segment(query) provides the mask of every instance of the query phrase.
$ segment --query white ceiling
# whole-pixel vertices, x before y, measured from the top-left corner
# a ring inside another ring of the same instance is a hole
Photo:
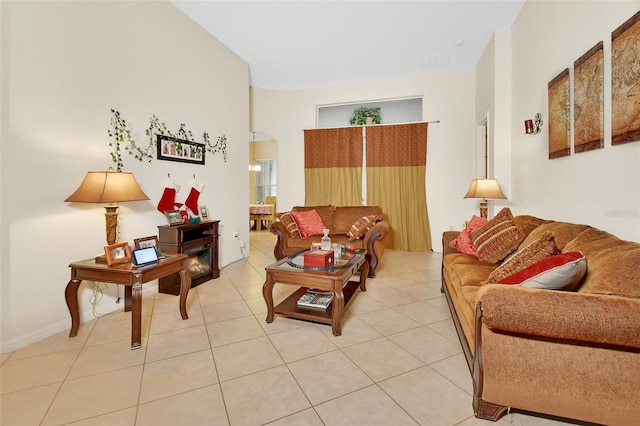
[[[486,0],[358,1],[200,1],[172,0],[177,7],[250,64],[251,86],[280,90],[290,90],[346,84],[370,80],[403,77],[428,73],[474,68],[495,30],[510,27],[526,0],[490,1]]]

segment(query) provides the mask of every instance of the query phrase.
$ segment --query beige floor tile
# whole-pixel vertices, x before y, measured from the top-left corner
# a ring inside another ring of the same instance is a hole
[[[219,347],[213,348],[214,357],[217,368],[220,381],[222,382],[246,375],[278,366],[283,364],[283,360],[267,337],[262,337]]]
[[[471,375],[467,365],[466,360],[463,354],[459,354],[428,365],[448,380],[455,384],[464,391],[470,395],[473,395],[473,384]]]
[[[141,404],[214,384],[218,382],[214,360],[210,349],[200,351],[145,364],[139,400]]]
[[[251,298],[244,300],[254,315],[258,315],[259,314],[265,318],[266,318],[267,309],[266,304],[261,294],[260,297]]]
[[[336,346],[315,327],[306,327],[275,334],[269,336],[275,347],[281,355],[285,362],[290,362],[328,352],[336,350]]]
[[[257,318],[260,325],[263,329],[269,335],[275,334],[292,330],[311,326],[315,323],[284,317],[276,314],[273,323],[266,323],[266,314],[263,316],[258,315]]]
[[[434,306],[424,301],[417,302],[394,307],[394,310],[400,313],[423,325],[429,324],[445,320],[451,318],[449,311],[434,307]]]
[[[268,426],[322,426],[324,425],[318,415],[314,409],[307,409],[302,411],[288,416],[270,423],[268,423]]]
[[[359,318],[383,335],[388,335],[419,327],[421,326],[421,324],[398,312],[393,307],[378,311],[359,315]]]
[[[143,364],[145,360],[146,352],[146,346],[136,350],[131,350],[131,343],[129,339],[100,345],[90,346],[83,349],[78,356],[69,373],[68,378],[73,379],[102,373]]]
[[[159,293],[154,294],[153,315],[174,312],[181,318],[179,314],[179,302],[180,298],[178,295],[174,295]],[[197,294],[190,289],[187,299],[186,307],[190,317],[192,312],[195,314],[200,309]]]
[[[204,317],[206,323],[221,321],[252,315],[251,311],[244,300],[236,300],[238,301],[233,301],[221,303],[203,305],[202,309]]]
[[[22,359],[47,354],[49,354],[82,348],[96,323],[96,320],[81,324],[76,337],[69,337],[69,329],[57,334],[34,343],[30,345],[15,351],[11,357],[12,360]]]
[[[204,326],[197,326],[180,330],[157,334],[150,336],[148,344],[146,360],[147,363],[175,356],[199,351],[210,348],[207,332]]]
[[[182,317],[179,311],[175,311],[173,310],[153,315],[150,327],[150,335],[170,331],[196,326],[203,325],[204,321],[202,312],[199,303],[188,308],[187,313],[189,318],[185,320]]]
[[[420,424],[447,425],[453,425],[473,415],[471,400],[468,394],[463,391],[429,367],[425,366],[382,382],[378,383],[381,388]]]
[[[425,365],[409,353],[396,345],[386,338],[381,338],[375,340],[363,343],[343,349],[344,353],[375,382],[386,379]]]
[[[377,280],[373,285],[367,285],[367,295],[390,307],[412,303],[417,301],[418,299],[393,288],[383,285],[374,285],[378,284]]]
[[[138,366],[73,380],[65,381],[49,410],[42,425],[56,425],[92,417],[131,407],[137,405],[143,367]]]
[[[1,354],[0,355],[0,365],[4,364],[4,362],[8,360],[15,352],[6,352]],[[29,348],[29,347],[30,346],[26,347]]]
[[[356,315],[359,315],[371,312],[383,310],[388,308],[386,305],[371,297],[365,292],[358,291],[350,302],[346,310]]]
[[[459,344],[459,340],[455,326],[452,319],[442,321],[433,323],[427,325],[427,328],[448,339]]]
[[[198,286],[198,295],[201,305],[225,303],[243,299],[235,287],[231,284],[215,282],[218,280],[213,280],[206,283],[208,285],[201,289]]]
[[[0,378],[1,376],[0,388],[2,394],[62,382],[65,378],[78,355],[80,351],[79,349],[72,350],[23,359],[14,360],[10,359],[0,367]]]
[[[287,364],[288,367],[310,401],[314,405],[318,404],[368,386],[374,383],[341,351],[334,351]]]
[[[211,323],[207,324],[207,329],[212,347],[216,347],[238,342],[259,337],[265,336],[265,332],[259,324],[257,319],[253,316],[248,316],[225,321]]]
[[[86,342],[86,346],[99,345],[109,343],[116,342],[125,338],[131,339],[131,319],[127,312],[128,318],[116,321],[98,321],[98,322],[93,329]],[[151,320],[151,316],[142,316],[141,333],[141,341],[142,345],[145,345],[149,335],[149,331]]]
[[[50,385],[42,386],[15,392],[4,394],[0,396],[0,424],[5,425],[39,425],[62,383],[56,383]]]
[[[69,423],[69,425],[76,426],[130,426],[134,426],[136,423],[136,418],[137,406],[125,409],[116,411],[82,420],[75,422]]]
[[[176,426],[180,425],[189,426],[216,426],[229,425],[219,385],[216,384],[152,402],[144,404],[140,404],[135,425],[140,426],[156,426],[167,425]]]
[[[317,325],[317,328],[339,348],[343,348],[368,341],[376,339],[383,336],[379,332],[367,324],[358,317],[354,315],[347,315],[342,322],[342,333],[339,337],[333,335],[331,327],[326,325]]]
[[[389,336],[389,339],[426,364],[441,360],[457,354],[461,353],[461,348],[459,344],[443,337],[424,326],[419,328],[399,333]]]
[[[243,299],[248,299],[262,297],[262,283],[248,286],[238,287],[237,289]]]
[[[417,425],[415,421],[397,404],[376,386],[374,385],[319,405],[315,407],[325,426],[344,425],[390,426]]]
[[[222,383],[221,386],[231,425],[259,425],[284,417],[310,407],[309,402],[289,371],[285,366],[281,366]]]
[[[131,311],[124,311],[124,296],[121,290],[121,300],[118,305],[118,309],[114,311],[107,314],[101,316],[95,320],[98,323],[104,323],[114,321],[125,321],[123,320],[131,321]],[[141,315],[144,317],[147,316],[151,316],[153,311],[154,301],[155,294],[151,294],[147,296],[143,296],[142,307],[142,311]]]

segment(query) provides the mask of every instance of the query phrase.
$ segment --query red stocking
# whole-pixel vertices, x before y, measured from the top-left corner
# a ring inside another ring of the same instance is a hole
[[[168,174],[168,178],[164,189],[163,194],[158,204],[157,209],[162,213],[168,210],[175,210],[175,196],[180,187],[176,184],[170,180],[170,176]]]
[[[190,193],[185,201],[185,205],[190,209],[192,213],[196,216],[198,215],[198,198],[204,187],[204,185],[199,183],[195,180],[195,174],[192,181]]]

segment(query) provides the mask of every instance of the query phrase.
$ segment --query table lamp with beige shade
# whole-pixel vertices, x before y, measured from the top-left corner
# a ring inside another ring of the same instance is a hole
[[[480,198],[480,216],[483,218],[487,218],[488,214],[488,199],[506,199],[506,197],[503,193],[497,180],[493,179],[486,179],[473,179],[467,192],[463,198]]]
[[[108,171],[91,171],[87,173],[83,181],[74,193],[65,199],[65,202],[92,203],[107,204],[105,216],[106,220],[106,238],[108,246],[113,244],[117,241],[118,206],[113,204],[124,202],[149,200],[149,198],[141,189],[132,173],[128,172],[114,172],[110,167]],[[96,256],[96,262],[106,262],[103,256]]]

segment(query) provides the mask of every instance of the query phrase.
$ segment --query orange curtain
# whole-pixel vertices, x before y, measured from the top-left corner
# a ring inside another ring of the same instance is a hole
[[[362,204],[362,162],[363,154],[362,127],[339,128],[308,130],[304,130],[305,156],[305,205],[332,205],[349,206]]]
[[[388,249],[412,251],[430,251],[432,247],[426,200],[427,123],[397,125],[366,126],[367,205],[380,205],[391,227],[390,235],[382,241]]]

